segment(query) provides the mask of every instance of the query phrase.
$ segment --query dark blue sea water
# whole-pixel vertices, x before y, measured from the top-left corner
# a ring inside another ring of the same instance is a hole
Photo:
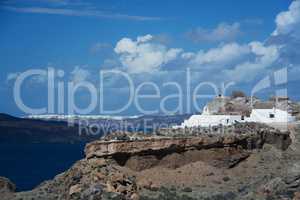
[[[42,182],[51,179],[56,175],[66,170],[71,166],[78,160],[84,157],[83,149],[84,151],[84,143],[76,144],[0,144],[0,175],[8,178],[16,184],[18,191],[30,190]]]

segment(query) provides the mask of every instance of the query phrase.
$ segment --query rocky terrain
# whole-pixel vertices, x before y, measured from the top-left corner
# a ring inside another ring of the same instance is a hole
[[[288,111],[291,114],[299,119],[300,115],[300,106],[299,102],[295,102],[291,100],[287,97],[277,97],[279,98],[271,97],[267,100],[263,100],[255,97],[251,100],[251,97],[246,96],[243,92],[239,91],[233,91],[231,96],[223,96],[217,97],[207,104],[208,109],[214,114],[233,114],[246,115],[246,116],[250,115],[252,108],[261,109],[271,109],[275,107],[279,109]]]
[[[85,199],[143,199],[147,200],[166,199],[250,199],[300,199],[300,146],[299,125],[291,124],[287,133],[264,125],[250,123],[252,124],[239,124],[222,134],[215,132],[204,133],[178,134],[168,136],[161,134],[148,135],[130,134],[117,134],[112,138],[107,138],[89,143],[85,148],[86,157],[76,163],[67,171],[41,184],[31,191],[14,193],[15,186],[8,179],[0,178],[0,185],[1,199],[24,199]]]

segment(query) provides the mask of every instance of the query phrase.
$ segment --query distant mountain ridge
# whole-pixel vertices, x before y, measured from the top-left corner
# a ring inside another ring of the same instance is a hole
[[[58,121],[48,121],[33,119],[20,118],[11,116],[7,114],[1,113],[0,116],[0,143],[56,143],[54,142],[63,143],[85,142],[90,141],[100,137],[83,135],[81,137],[78,133],[78,125],[68,126],[68,122]]]
[[[151,131],[157,127],[179,124],[191,115],[183,115],[157,116],[153,115],[145,116],[136,116],[125,118],[119,118],[99,116],[73,116],[72,118],[64,117],[57,115],[43,117],[39,116],[20,118],[1,113],[0,116],[0,143],[63,143],[88,142],[99,138],[104,134],[111,132],[120,130],[129,131]],[[99,125],[99,127],[104,127],[97,135],[87,134],[89,133],[79,134],[79,129],[81,125],[81,119],[85,119],[87,122],[86,126],[93,125]],[[68,122],[68,119],[74,119],[72,127]]]
[[[4,113],[0,113],[0,120],[10,120],[8,119],[13,120],[18,120],[18,118],[16,117],[14,117],[10,115]]]
[[[29,115],[23,118],[34,119],[52,120],[61,120],[78,119],[99,119],[107,119],[116,120],[133,119],[138,118],[142,116],[143,115],[131,116],[122,116],[98,115],[67,115],[61,114],[63,115],[55,114],[48,114],[44,115]]]

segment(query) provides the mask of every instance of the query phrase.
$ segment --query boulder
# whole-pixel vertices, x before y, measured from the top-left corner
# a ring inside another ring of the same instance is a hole
[[[0,177],[0,194],[7,193],[14,193],[16,189],[16,186],[8,179],[4,177]]]

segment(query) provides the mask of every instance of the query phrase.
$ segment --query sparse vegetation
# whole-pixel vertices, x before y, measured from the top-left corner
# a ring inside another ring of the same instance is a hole
[[[245,97],[246,97],[246,94],[242,91],[236,90],[238,91],[233,91],[231,95],[231,98]]]
[[[160,195],[156,198],[145,196],[141,196],[140,200],[195,200],[195,198],[190,197],[184,194],[180,194],[180,192],[176,191],[172,191],[167,188],[163,187],[161,187],[159,191],[160,193]]]
[[[186,187],[182,189],[182,192],[192,192],[192,188],[188,187]]]

